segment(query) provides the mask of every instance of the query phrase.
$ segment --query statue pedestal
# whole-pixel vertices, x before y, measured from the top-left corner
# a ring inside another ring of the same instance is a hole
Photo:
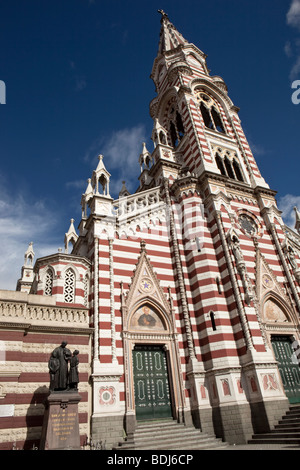
[[[80,402],[81,398],[77,391],[53,391],[47,398],[46,402],[44,419],[40,444],[40,450],[80,450],[80,439],[78,413],[78,403]]]

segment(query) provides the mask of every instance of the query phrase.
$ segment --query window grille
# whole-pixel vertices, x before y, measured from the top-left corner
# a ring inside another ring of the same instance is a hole
[[[44,294],[50,296],[52,295],[53,283],[53,273],[51,269],[48,269],[46,273],[45,280],[45,285]]]
[[[87,275],[86,275],[84,279],[84,306],[87,307],[88,307],[88,302],[89,286],[89,279]]]
[[[74,303],[75,299],[75,275],[72,269],[68,269],[66,272],[65,277],[64,296],[64,298],[65,302],[70,303]]]

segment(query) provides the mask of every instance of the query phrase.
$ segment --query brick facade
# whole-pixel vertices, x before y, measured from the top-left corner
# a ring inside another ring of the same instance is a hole
[[[36,298],[47,315],[38,314],[26,328],[20,312],[17,326],[11,324],[6,312],[1,325],[1,340],[5,342],[6,362],[14,367],[1,376],[2,404],[14,404],[14,418],[0,418],[3,431],[0,443],[4,448],[15,442],[28,447],[38,436],[42,410],[42,396],[47,390],[47,359],[50,351],[62,337],[82,351],[80,391],[83,397],[80,407],[82,438],[86,435],[111,447],[126,434],[131,435],[136,428],[135,395],[136,379],[132,364],[132,353],[136,345],[160,345],[166,352],[173,418],[216,434],[231,443],[244,443],[252,433],[271,428],[289,404],[272,347],[272,336],[283,335],[297,341],[300,309],[298,268],[300,243],[299,234],[285,227],[276,204],[275,195],[261,175],[242,129],[237,108],[230,100],[224,80],[209,75],[205,54],[192,44],[188,43],[162,13],[159,52],[154,62],[151,76],[158,93],[149,106],[154,123],[153,133],[154,149],[151,154],[144,146],[140,159],[141,169],[140,186],[136,194],[120,193],[119,200],[113,200],[109,193],[110,176],[101,157],[81,200],[82,215],[77,234],[72,222],[66,237],[66,252],[38,259],[34,266],[30,293],[22,305],[34,305]],[[145,306],[151,313],[155,323],[142,325],[138,317]],[[37,403],[41,414],[32,410],[36,390],[43,390]],[[21,383],[28,385],[28,392],[20,399]],[[19,301],[17,297],[9,302],[13,310]],[[70,240],[74,244],[71,254],[67,253]],[[15,366],[26,363],[26,372]],[[33,434],[25,436],[27,425]],[[2,303],[4,313],[11,307]],[[53,318],[60,315],[57,328]],[[84,312],[84,323],[79,319]],[[33,421],[37,423],[33,433]]]

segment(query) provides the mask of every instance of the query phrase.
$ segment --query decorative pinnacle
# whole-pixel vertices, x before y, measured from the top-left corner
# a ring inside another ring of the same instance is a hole
[[[144,240],[141,240],[140,242],[141,252],[142,254],[142,252],[146,252],[146,244]]]

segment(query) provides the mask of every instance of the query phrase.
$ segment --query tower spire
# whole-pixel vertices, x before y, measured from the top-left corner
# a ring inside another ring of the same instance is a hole
[[[178,31],[175,27],[170,21],[168,15],[162,10],[157,10],[161,15],[161,24],[162,24],[160,33],[159,52],[162,53],[176,48],[180,45],[188,44],[188,42]]]

